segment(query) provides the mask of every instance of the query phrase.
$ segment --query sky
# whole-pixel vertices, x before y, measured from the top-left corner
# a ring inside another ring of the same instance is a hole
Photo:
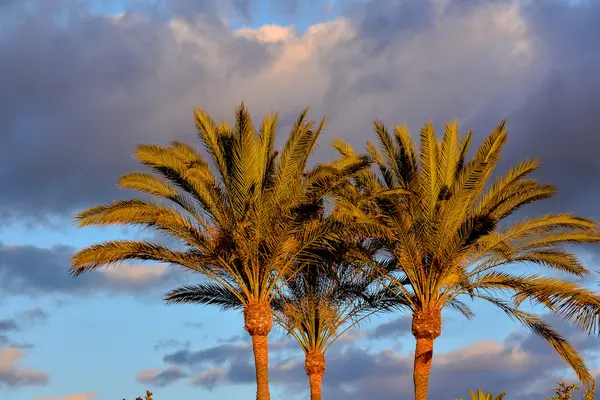
[[[503,118],[508,119],[509,135],[501,169],[530,156],[541,158],[540,179],[559,186],[560,196],[524,210],[523,217],[551,211],[568,211],[600,219],[600,159],[597,155],[600,139],[600,1],[553,0],[152,0],[0,0],[0,377],[1,400],[92,400],[132,399],[151,389],[156,400],[249,398],[255,389],[250,347],[240,313],[204,307],[163,304],[162,296],[169,289],[199,280],[197,276],[158,264],[109,268],[73,279],[68,273],[70,255],[82,246],[118,238],[155,238],[152,233],[126,229],[74,228],[72,214],[87,207],[132,195],[115,187],[118,175],[140,168],[131,157],[132,146],[141,142],[165,144],[175,139],[197,144],[191,109],[201,106],[217,119],[231,118],[234,108],[243,100],[257,119],[274,109],[281,114],[280,131],[286,131],[301,109],[310,104],[312,119],[330,118],[313,161],[323,161],[334,153],[327,143],[340,136],[361,150],[372,137],[371,124],[376,117],[391,125],[404,121],[414,132],[429,119],[441,129],[442,123],[457,118],[463,131],[473,129],[475,145]],[[430,392],[432,400],[467,397],[469,390],[507,391],[511,400],[541,399],[551,395],[555,380],[573,377],[545,344],[489,306],[475,302],[476,318],[471,322],[452,312],[444,313],[443,336],[436,341]],[[385,400],[411,397],[412,339],[409,316],[388,315],[372,319],[330,349],[324,382],[324,398]],[[309,398],[302,356],[294,343],[277,329],[271,334],[271,379],[273,399],[300,400]],[[595,373],[599,373],[598,340],[546,315],[582,351]],[[590,269],[598,269],[598,247],[585,247],[576,251]],[[599,282],[585,281],[592,288]]]

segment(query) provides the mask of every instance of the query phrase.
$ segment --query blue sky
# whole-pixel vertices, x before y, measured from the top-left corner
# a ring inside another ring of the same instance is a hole
[[[227,15],[232,29],[236,29],[244,26],[253,28],[257,28],[265,24],[274,24],[284,26],[293,26],[300,31],[304,31],[310,26],[316,23],[321,23],[331,20],[340,15],[340,4],[339,0],[310,0],[306,1],[305,5],[300,7],[295,6],[291,11],[285,1],[279,3],[279,7],[277,1],[262,0],[252,2],[251,7],[252,18],[249,22],[238,12],[233,12]],[[128,11],[129,7],[127,0],[91,0],[91,10],[101,13],[110,14],[117,14]]]
[[[254,390],[247,373],[248,350],[241,314],[191,306],[165,306],[160,298],[168,289],[199,279],[177,270],[150,265],[100,271],[76,279],[67,275],[68,257],[77,248],[111,239],[149,237],[150,233],[126,229],[77,229],[70,223],[73,212],[131,194],[114,189],[118,175],[138,168],[129,155],[134,144],[179,139],[194,143],[191,109],[201,105],[218,118],[227,118],[242,99],[258,117],[273,108],[282,112],[282,131],[302,107],[310,103],[312,117],[330,116],[330,122],[314,161],[330,156],[326,142],[341,135],[360,149],[371,137],[371,119],[380,118],[390,125],[404,120],[414,132],[429,118],[437,124],[458,117],[464,130],[474,128],[476,142],[502,118],[508,117],[511,134],[502,167],[528,156],[540,156],[543,167],[540,178],[560,186],[560,197],[526,211],[523,216],[549,211],[570,211],[600,219],[600,193],[593,183],[600,171],[596,153],[600,140],[588,127],[600,125],[595,107],[600,101],[600,43],[588,39],[600,36],[600,3],[554,0],[542,3],[512,0],[408,0],[294,1],[223,1],[219,3],[172,0],[158,13],[145,13],[142,0],[58,2],[33,1],[38,9],[7,1],[7,25],[0,41],[0,98],[5,112],[0,115],[0,183],[6,190],[0,192],[0,399],[90,400],[133,399],[151,388],[157,400],[247,398]],[[511,390],[515,400],[546,398],[557,378],[570,377],[560,360],[491,306],[475,303],[476,320],[468,322],[452,311],[445,315],[443,336],[437,341],[432,384],[432,400],[466,396],[469,389]],[[412,387],[407,369],[414,344],[402,315],[388,315],[363,324],[360,338],[341,341],[330,352],[324,388],[327,398],[407,398]],[[271,360],[273,399],[307,399],[301,356],[279,331],[274,331]],[[570,325],[560,325],[586,356],[596,372],[598,339],[580,336]],[[598,269],[597,248],[590,247],[577,252],[591,269]],[[244,19],[234,4],[247,4],[251,19]],[[197,363],[180,361],[185,355],[205,358]],[[186,16],[179,25],[170,24],[172,19]],[[122,20],[111,17],[130,10]],[[68,12],[70,19],[54,23]]]

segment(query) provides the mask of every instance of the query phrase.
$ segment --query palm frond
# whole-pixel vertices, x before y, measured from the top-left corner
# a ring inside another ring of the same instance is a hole
[[[201,283],[203,284],[190,285],[171,290],[166,294],[164,299],[167,303],[190,304],[198,304],[219,306],[222,310],[233,309],[241,309],[244,305],[244,298],[242,293],[238,293],[228,290],[222,286],[214,283]]]

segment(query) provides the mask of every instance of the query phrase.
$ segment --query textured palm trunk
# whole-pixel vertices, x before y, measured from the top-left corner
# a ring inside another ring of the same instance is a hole
[[[322,396],[322,378],[326,370],[326,363],[324,353],[321,351],[310,351],[306,353],[305,360],[305,370],[309,378],[310,386],[311,400],[321,400]]]
[[[416,344],[413,375],[414,385],[415,400],[427,400],[430,372],[433,355],[434,340],[441,335],[441,314],[440,310],[434,309],[428,309],[413,312],[412,332],[416,340]]]
[[[269,384],[268,379],[268,336],[273,324],[273,320],[271,308],[268,303],[253,303],[245,306],[244,310],[245,330],[251,335],[255,362],[257,390],[256,395],[256,400],[270,400]]]

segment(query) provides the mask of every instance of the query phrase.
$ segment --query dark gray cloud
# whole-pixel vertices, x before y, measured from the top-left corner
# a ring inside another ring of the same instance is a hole
[[[408,40],[412,36],[429,30],[433,27],[435,16],[435,11],[430,2],[415,0],[385,0],[375,2],[369,1],[354,10],[354,19],[360,21],[358,25],[359,38],[364,39],[371,55],[377,55],[388,49],[388,46],[400,40]]]
[[[129,154],[138,142],[156,142],[165,143],[174,138],[190,140],[194,133],[191,109],[198,105],[207,105],[207,91],[198,91],[188,86],[189,82],[209,80],[210,64],[197,62],[193,56],[196,45],[192,42],[180,43],[176,28],[164,21],[125,15],[119,22],[87,13],[68,2],[44,2],[40,12],[22,12],[18,15],[24,22],[10,28],[0,46],[0,85],[3,89],[0,102],[6,106],[0,115],[0,138],[3,142],[0,181],[13,189],[0,193],[0,202],[6,218],[34,214],[39,217],[51,214],[67,214],[76,209],[114,198],[117,176],[137,167]],[[251,59],[269,58],[259,47],[228,35],[224,26],[202,25],[213,38],[225,37],[234,52],[227,56],[241,61],[238,70],[250,72],[255,66]],[[53,24],[54,17],[66,10],[72,11],[67,29]],[[177,99],[181,103],[174,107],[164,106],[166,98]],[[167,2],[172,6],[185,7],[181,2]],[[172,76],[188,77],[173,81]],[[37,199],[44,197],[43,206]]]
[[[231,371],[229,371],[223,368],[216,368],[200,373],[190,380],[189,385],[194,386],[201,387],[208,390],[212,390],[216,386],[226,382],[228,375]],[[243,366],[247,368],[247,365]],[[254,371],[250,371],[253,373]]]
[[[251,346],[247,344],[221,344],[214,347],[197,351],[192,351],[188,349],[182,349],[164,356],[163,361],[170,364],[183,365],[194,365],[217,364],[221,364],[242,359],[246,359],[251,352]]]
[[[558,186],[560,191],[557,199],[540,203],[538,211],[571,210],[596,218],[600,218],[600,209],[597,205],[600,198],[600,186],[595,183],[600,175],[600,162],[594,150],[600,146],[600,115],[597,110],[600,103],[600,41],[593,39],[600,36],[600,3],[595,1],[582,1],[572,6],[569,1],[552,0],[540,2],[526,2],[520,11],[537,53],[536,62],[539,71],[529,84],[529,91],[509,115],[510,138],[507,146],[505,163],[531,156],[540,158],[542,166],[538,175],[544,181]],[[485,113],[489,115],[493,112],[489,110]]]
[[[152,5],[154,12],[139,8],[141,3],[130,2],[131,14],[112,19],[87,13],[84,2],[38,2],[38,12],[12,11],[15,23],[8,24],[0,48],[0,101],[3,105],[0,121],[2,139],[0,184],[11,189],[0,193],[0,207],[5,221],[28,216],[39,222],[49,215],[67,215],[80,208],[130,194],[114,189],[117,175],[138,167],[129,155],[134,144],[141,142],[165,143],[176,138],[194,143],[191,109],[198,105],[206,107],[218,118],[228,117],[239,102],[245,99],[257,116],[275,107],[288,119],[306,104],[312,104],[318,115],[327,114],[332,122],[322,141],[341,134],[360,148],[370,135],[370,121],[377,116],[390,124],[404,120],[413,128],[430,118],[439,123],[458,116],[466,127],[476,127],[476,142],[503,117],[510,116],[511,140],[506,162],[528,155],[541,155],[547,178],[565,189],[555,207],[571,206],[590,214],[596,193],[592,179],[599,170],[593,154],[599,88],[597,26],[598,2],[569,6],[567,1],[531,2],[519,7],[509,0],[453,0],[445,2],[398,1],[350,2],[345,14],[351,18],[323,25],[301,38],[269,28],[249,35],[235,35],[214,16],[218,9],[235,7],[243,14],[248,2],[221,3],[180,0]],[[185,14],[205,17],[193,24],[169,23],[166,17]],[[54,16],[70,10],[67,25],[54,24]],[[317,157],[324,158],[331,154],[324,146]]]
[[[17,335],[27,328],[30,328],[46,321],[49,316],[45,311],[38,307],[27,309],[19,313],[14,318],[7,318],[0,320],[0,348],[5,347],[9,347],[21,349],[29,349],[34,347],[34,345],[30,343],[17,342],[12,339],[14,335]]]
[[[512,398],[519,400],[544,398],[550,395],[555,382],[571,375],[559,357],[540,339],[526,331],[518,330],[501,342],[486,340],[444,353],[436,351],[431,378],[431,399],[438,400],[467,396],[469,390],[480,388],[495,393],[507,391]],[[333,398],[363,399],[368,397],[384,400],[410,397],[412,393],[412,354],[404,354],[393,349],[373,350],[357,347],[355,342],[346,341],[334,347],[327,353],[327,370],[324,380],[324,395]],[[251,348],[247,345],[222,344],[197,351],[186,349],[168,354],[163,358],[169,367],[189,371],[190,385],[211,389],[219,385],[252,383],[254,379]],[[273,384],[290,389],[290,393],[298,394],[306,389],[306,379],[303,356],[293,341],[283,345],[275,340],[276,345],[271,347],[271,363],[270,378]],[[582,334],[573,326],[551,316],[546,316],[546,320],[569,338],[588,360],[595,357],[600,346],[598,338]],[[379,325],[379,336],[386,336],[392,328],[407,323],[395,320]],[[377,332],[377,327],[370,334]]]
[[[20,330],[20,328],[14,319],[3,319],[5,320],[0,320],[0,332],[16,331]]]
[[[248,334],[247,333],[243,333],[241,334],[236,334],[229,336],[231,337],[217,339],[217,342],[220,343],[231,344],[241,342],[249,342],[250,338]]]
[[[155,288],[152,292],[154,296],[162,296],[157,290],[165,290],[169,283],[185,277],[184,272],[175,268],[165,268],[159,265],[125,265],[92,272],[76,278],[68,274],[69,258],[75,249],[68,246],[54,246],[50,248],[40,248],[32,246],[11,246],[0,243],[0,287],[4,295],[23,295],[56,294],[79,295],[83,296],[100,292],[127,293],[136,293],[141,295],[148,292],[148,288]],[[40,309],[27,310],[22,318],[30,323],[35,320],[44,319],[44,311]]]
[[[142,383],[162,387],[172,384],[187,376],[187,374],[178,368],[174,366],[169,366],[164,370],[160,371],[155,369],[151,370],[145,370],[138,373],[136,377],[136,381]]]
[[[412,317],[408,315],[383,323],[379,325],[374,329],[368,333],[368,337],[372,339],[398,339],[401,337],[408,335],[411,331],[412,321]]]
[[[0,334],[0,348],[7,347],[21,349],[30,349],[35,347],[35,345],[31,343],[24,343],[16,342],[9,338],[9,336],[4,334]]]
[[[189,341],[183,342],[180,341],[175,339],[166,339],[164,340],[159,340],[154,346],[154,350],[156,351],[168,349],[172,348],[189,347],[190,343]]]

